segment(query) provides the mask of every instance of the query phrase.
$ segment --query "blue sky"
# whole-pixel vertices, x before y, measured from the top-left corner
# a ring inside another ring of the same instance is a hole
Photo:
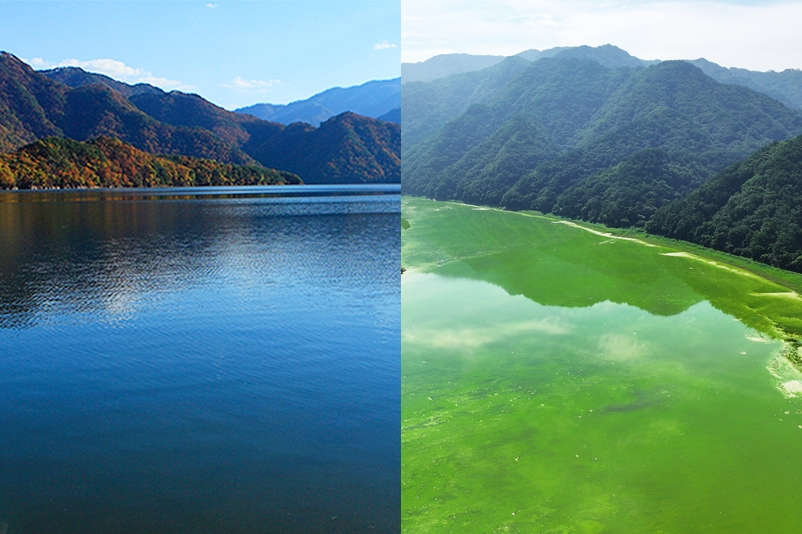
[[[217,104],[230,109],[260,102],[283,103],[306,98],[331,87],[357,85],[371,80],[392,78],[400,76],[400,0],[307,0],[197,1],[185,0],[163,1],[0,1],[0,48],[40,68],[72,64],[131,83],[145,81],[164,88],[195,92]]]
[[[763,71],[802,67],[802,1],[736,0],[679,1],[669,0],[402,0],[402,59],[406,62],[419,62],[437,54],[460,52],[476,54],[509,55],[535,48],[540,50],[557,46],[566,46],[614,44],[643,59],[695,59],[702,57],[727,67],[739,67]]]

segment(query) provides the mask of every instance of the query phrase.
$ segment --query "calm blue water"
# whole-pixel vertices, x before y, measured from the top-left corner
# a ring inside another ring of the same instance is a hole
[[[393,532],[399,531],[400,487],[400,201],[397,187],[302,187],[24,193],[0,194],[0,532],[16,533]]]

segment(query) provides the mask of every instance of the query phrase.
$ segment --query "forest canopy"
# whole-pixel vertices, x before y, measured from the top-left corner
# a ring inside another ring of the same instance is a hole
[[[56,137],[51,137],[29,144],[12,153],[0,154],[0,189],[22,189],[120,187],[198,186],[302,184],[299,177],[291,173],[257,166],[226,164],[211,160],[177,155],[160,156],[151,155],[117,139],[102,136],[87,142],[82,142]]]

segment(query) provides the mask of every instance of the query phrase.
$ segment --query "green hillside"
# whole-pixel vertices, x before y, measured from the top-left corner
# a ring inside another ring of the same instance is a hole
[[[406,82],[402,87],[402,113],[403,127],[402,138],[405,151],[435,133],[445,124],[467,110],[471,105],[483,102],[504,86],[522,70],[529,66],[529,61],[518,57],[511,57],[491,67],[478,71],[454,74],[428,83],[420,82]]]
[[[802,134],[802,115],[767,96],[743,87],[718,83],[687,62],[667,61],[647,67],[610,69],[590,59],[564,59],[557,56],[533,62],[481,104],[476,104],[445,124],[437,133],[414,146],[404,145],[404,192],[444,200],[456,200],[515,209],[531,209],[618,226],[643,226],[657,209],[693,190],[710,176],[769,143]]]
[[[732,165],[685,197],[658,210],[646,225],[647,231],[673,238],[694,242],[704,246],[742,256],[785,269],[802,272],[802,135],[790,140],[772,144],[760,150],[746,160]]]

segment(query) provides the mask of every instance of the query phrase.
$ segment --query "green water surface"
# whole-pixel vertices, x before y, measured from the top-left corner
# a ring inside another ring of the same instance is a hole
[[[781,354],[802,331],[802,301],[797,293],[741,269],[675,249],[601,234],[551,218],[406,197],[401,208],[409,226],[402,235],[402,375],[402,528],[403,532],[646,533],[732,532],[802,532],[802,378]]]

